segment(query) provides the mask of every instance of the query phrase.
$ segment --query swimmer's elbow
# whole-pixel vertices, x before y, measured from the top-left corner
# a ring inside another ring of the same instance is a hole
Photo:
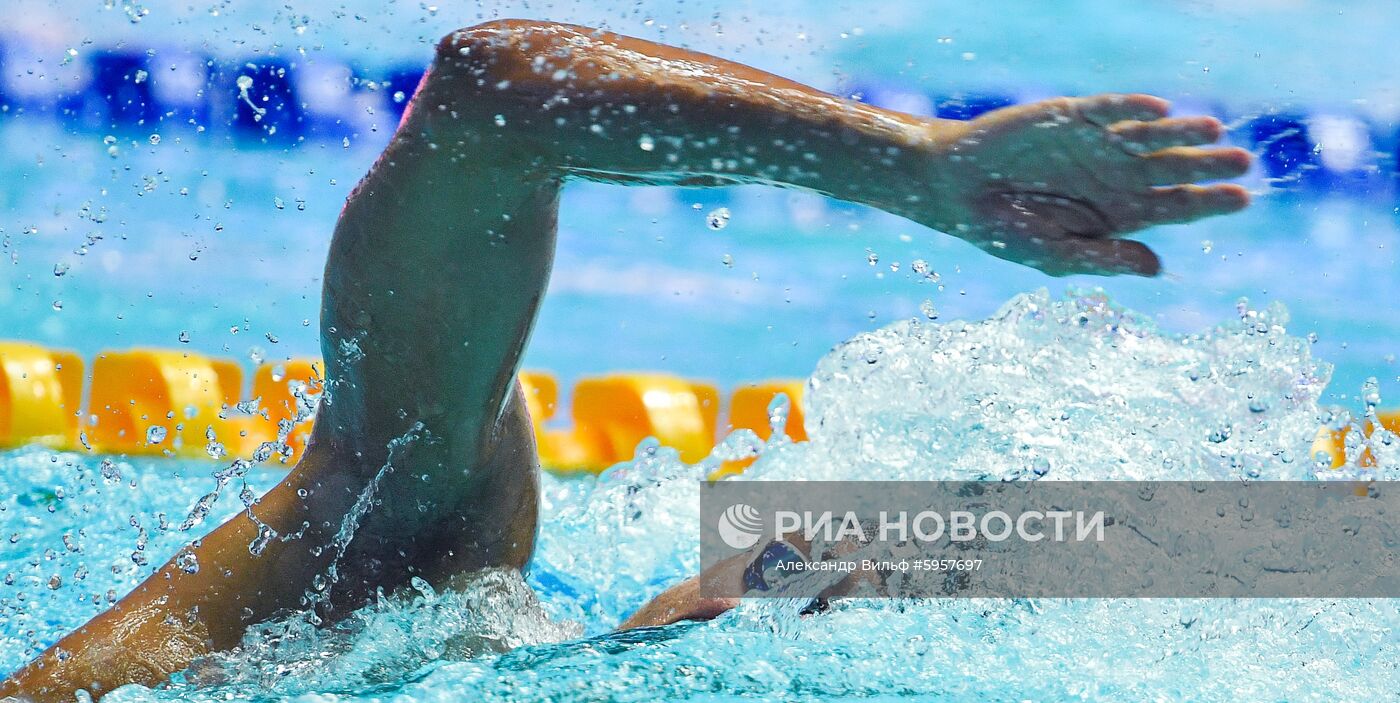
[[[434,68],[455,77],[468,78],[468,87],[490,88],[494,91],[508,91],[550,81],[552,72],[542,70],[547,63],[552,66],[562,59],[569,59],[572,49],[565,46],[570,38],[585,36],[596,32],[580,26],[532,20],[505,19],[488,22],[452,32],[442,38],[437,45]]]

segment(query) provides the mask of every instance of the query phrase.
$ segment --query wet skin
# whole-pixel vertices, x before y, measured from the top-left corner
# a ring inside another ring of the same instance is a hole
[[[547,282],[553,254],[560,190],[573,179],[633,185],[761,183],[811,191],[881,209],[970,241],[989,253],[1058,275],[1075,273],[1157,275],[1161,263],[1146,246],[1121,236],[1157,223],[1184,222],[1239,210],[1247,204],[1246,191],[1236,185],[1194,183],[1242,175],[1250,158],[1240,149],[1201,148],[1219,138],[1222,126],[1212,118],[1166,118],[1167,103],[1144,94],[1063,98],[996,111],[969,122],[927,119],[860,104],[715,57],[577,26],[501,20],[446,36],[389,147],[348,199],[336,228],[325,271],[321,327],[328,386],[309,445],[294,471],[251,511],[286,540],[272,539],[259,557],[248,551],[260,528],[245,512],[189,546],[201,568],[190,574],[170,562],[113,607],[66,637],[0,686],[0,694],[42,701],[70,700],[78,688],[99,696],[127,683],[158,684],[202,654],[235,646],[248,625],[305,606],[315,578],[334,566],[337,579],[313,606],[329,621],[418,576],[441,586],[454,574],[494,565],[524,569],[531,557],[537,524],[538,461],[528,418],[514,378]],[[628,627],[715,616],[733,603],[702,599],[693,579],[667,592],[628,621]],[[341,524],[368,489],[374,499],[347,543]]]

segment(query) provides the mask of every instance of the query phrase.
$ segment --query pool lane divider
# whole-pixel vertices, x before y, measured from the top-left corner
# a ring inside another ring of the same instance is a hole
[[[198,46],[86,46],[64,59],[66,69],[57,73],[42,62],[47,49],[19,36],[0,37],[0,120],[27,113],[58,121],[68,129],[101,137],[145,138],[153,132],[189,131],[240,144],[260,143],[283,147],[311,140],[348,144],[350,140],[384,141],[402,115],[426,70],[420,62],[382,63],[354,57],[278,55],[213,56]],[[1310,187],[1330,191],[1367,182],[1378,185],[1397,174],[1397,161],[1386,146],[1394,141],[1394,124],[1345,109],[1315,114],[1267,107],[1227,110],[1223,104],[1202,106],[1231,127],[1231,140],[1256,152],[1261,173],[1274,188]],[[927,117],[967,121],[997,109],[1037,99],[1042,90],[1005,87],[932,92],[918,82],[890,76],[858,75],[846,79],[838,92],[860,102]]]
[[[56,449],[116,455],[192,458],[256,458],[271,466],[291,466],[304,448],[313,422],[306,418],[321,387],[322,361],[307,358],[265,363],[255,368],[250,389],[245,389],[243,369],[236,362],[182,350],[136,349],[101,352],[87,370],[78,355],[19,341],[0,341],[0,448],[37,444]],[[683,461],[699,462],[713,450],[717,438],[735,429],[749,429],[764,441],[772,436],[770,409],[780,392],[789,399],[784,433],[797,442],[806,439],[802,409],[803,381],[783,379],[744,385],[730,394],[725,424],[721,424],[722,395],[715,385],[662,373],[615,373],[581,379],[572,390],[568,426],[557,426],[560,404],[559,382],[548,372],[526,370],[519,374],[543,466],[559,474],[596,473],[634,456],[637,445],[650,436],[676,450]],[[289,451],[268,456],[267,446],[285,426]],[[725,462],[711,474],[717,477],[741,472],[752,460]],[[82,403],[85,380],[88,387],[86,406]]]
[[[118,455],[194,458],[257,458],[270,465],[290,465],[305,447],[313,422],[307,418],[321,387],[321,360],[305,358],[265,363],[255,368],[249,395],[244,396],[243,371],[236,362],[185,351],[146,349],[101,352],[85,376],[83,360],[75,354],[21,341],[0,341],[0,448],[28,445]],[[683,461],[696,463],[711,453],[717,438],[737,429],[749,429],[765,442],[773,435],[773,402],[781,393],[789,400],[783,432],[793,441],[805,441],[804,381],[788,379],[746,384],[731,392],[724,424],[720,425],[721,394],[715,385],[661,373],[615,373],[581,379],[573,388],[569,426],[558,426],[561,388],[553,375],[528,369],[519,374],[543,466],[558,474],[595,473],[633,457],[637,445],[650,436],[676,450]],[[1354,427],[1318,429],[1309,456],[1338,469],[1358,452],[1352,463],[1363,468],[1377,463],[1363,440],[1376,429],[1367,421],[1350,440],[1358,447],[1349,452],[1346,444]],[[713,479],[742,472],[753,460],[728,460],[711,474]],[[287,453],[261,457],[257,455],[285,428]],[[1379,426],[1400,434],[1400,410],[1377,413]],[[85,378],[91,382],[85,411],[82,402]]]
[[[15,444],[38,444],[58,449],[69,447],[77,436],[80,412],[83,371],[82,360],[74,354],[49,350],[37,345],[20,342],[0,342],[0,445]]]

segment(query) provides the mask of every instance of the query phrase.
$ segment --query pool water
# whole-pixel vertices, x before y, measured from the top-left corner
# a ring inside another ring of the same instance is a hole
[[[499,13],[580,21],[709,50],[880,103],[942,113],[939,96],[966,90],[1008,99],[1109,90],[1157,91],[1230,124],[1229,139],[1265,157],[1245,180],[1257,202],[1240,215],[1146,233],[1167,267],[1163,279],[1049,278],[890,216],[801,194],[749,187],[718,191],[578,185],[565,192],[558,261],[525,363],[569,381],[610,370],[653,369],[733,385],[771,377],[809,378],[807,444],[774,440],[743,479],[1028,479],[1048,465],[1046,480],[1090,478],[1400,478],[1400,441],[1383,431],[1370,439],[1377,466],[1320,473],[1307,451],[1315,429],[1396,397],[1400,227],[1394,200],[1396,117],[1400,115],[1393,6],[1379,0],[1352,4],[1192,2],[1137,9],[1098,0],[1020,4],[1017,12],[969,2],[890,3],[875,15],[863,5],[728,1],[708,5],[500,3]],[[696,480],[753,438],[739,435],[693,467],[653,444],[599,478],[546,478],[539,553],[527,578],[492,572],[438,594],[425,586],[389,598],[325,632],[294,617],[251,632],[242,649],[205,660],[164,689],[125,688],[105,700],[530,700],[766,697],[976,700],[1379,700],[1400,692],[1400,606],[1385,600],[1047,600],[843,601],[817,618],[784,601],[750,602],[713,622],[614,635],[610,631],[640,604],[698,568]],[[389,100],[350,103],[352,128],[267,144],[175,120],[121,126],[64,120],[35,106],[0,111],[0,335],[81,352],[136,346],[181,348],[253,363],[316,354],[321,271],[332,225],[346,194],[384,145],[397,116]],[[0,671],[10,671],[109,605],[195,536],[178,528],[223,465],[19,449],[0,453]],[[272,57],[379,78],[395,65],[418,69],[442,32],[486,18],[476,4],[343,1],[335,11],[284,0],[174,7],[115,1],[106,9],[19,0],[4,32],[0,103],[21,105],[32,76],[66,77],[97,51],[153,49],[160,60],[203,52],[235,65]],[[1273,113],[1296,116],[1312,133],[1278,159],[1279,129],[1259,131]],[[258,468],[244,478],[250,502],[283,474]],[[244,509],[235,483],[205,525]]]
[[[614,635],[609,631],[638,605],[698,567],[698,480],[721,459],[752,440],[736,436],[699,465],[684,465],[667,449],[643,443],[635,460],[583,481],[546,478],[541,546],[526,582],[509,573],[482,574],[440,594],[424,584],[364,609],[328,632],[295,617],[252,630],[241,649],[202,661],[165,688],[124,687],[105,700],[549,700],[751,695],[820,699],[855,697],[988,700],[1373,699],[1372,693],[1400,688],[1394,666],[1400,609],[1392,600],[850,600],[819,616],[802,616],[798,602],[753,600],[712,622]],[[1400,478],[1400,438],[1382,431],[1370,438],[1377,466],[1325,469],[1307,454],[1330,371],[1307,340],[1288,335],[1285,309],[1243,306],[1227,322],[1193,335],[1173,335],[1095,292],[1052,297],[1044,291],[1016,297],[983,323],[905,321],[853,338],[822,358],[809,382],[809,443],[772,439],[742,481],[804,478],[1041,480],[1194,478],[1199,480]],[[0,666],[16,665],[105,606],[190,537],[177,527],[219,467],[196,463],[114,461],[31,449],[4,454],[2,465],[17,494],[0,503],[0,533],[10,537],[0,565],[4,577]],[[252,472],[247,486],[254,493],[276,481],[276,473]],[[226,515],[243,507],[230,490],[216,509]]]

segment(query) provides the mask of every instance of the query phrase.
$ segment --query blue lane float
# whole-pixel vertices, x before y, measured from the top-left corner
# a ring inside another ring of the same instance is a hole
[[[13,36],[0,45],[0,115],[22,113],[50,115],[72,129],[108,132],[185,126],[235,140],[285,145],[307,140],[343,141],[364,138],[369,132],[391,133],[424,75],[425,67],[414,62],[379,67],[318,56],[294,60],[266,56],[228,60],[214,59],[187,48],[129,49],[89,49],[70,61]],[[1261,171],[1273,188],[1345,188],[1346,183],[1365,182],[1370,193],[1382,179],[1400,176],[1400,160],[1379,154],[1398,141],[1388,128],[1364,117],[1280,112],[1247,116],[1233,133],[1234,141],[1256,152]],[[857,80],[841,92],[861,102],[916,115],[965,120],[1020,102],[1015,96],[995,91],[932,93],[915,84],[884,80]],[[1322,150],[1319,139],[1335,151],[1337,140],[1323,135],[1329,120],[1346,122],[1357,153],[1341,160]],[[1236,121],[1218,109],[1211,110],[1225,122]],[[45,71],[25,70],[40,65]]]
[[[394,112],[396,119],[401,117],[425,72],[424,67],[413,65],[401,65],[389,71],[384,81],[384,89],[389,98],[388,103]]]
[[[1011,96],[995,94],[962,93],[935,99],[935,116],[945,119],[969,120],[991,111],[1016,104],[1016,100]]]
[[[146,55],[128,52],[101,52],[92,57],[91,85],[85,90],[89,99],[85,101],[85,110],[99,112],[102,121],[115,128],[156,123],[161,111],[152,92],[152,78]]]
[[[1251,143],[1263,169],[1276,186],[1285,187],[1298,184],[1319,168],[1316,146],[1310,136],[1307,125],[1301,116],[1285,114],[1265,114],[1251,121],[1248,128]]]
[[[237,63],[219,63],[211,82],[216,88],[216,110],[213,116],[217,122],[225,119],[236,137],[256,139],[273,143],[287,143],[294,142],[305,136],[306,123],[303,105],[299,101],[292,74],[295,65],[281,59],[265,58],[255,62]]]

